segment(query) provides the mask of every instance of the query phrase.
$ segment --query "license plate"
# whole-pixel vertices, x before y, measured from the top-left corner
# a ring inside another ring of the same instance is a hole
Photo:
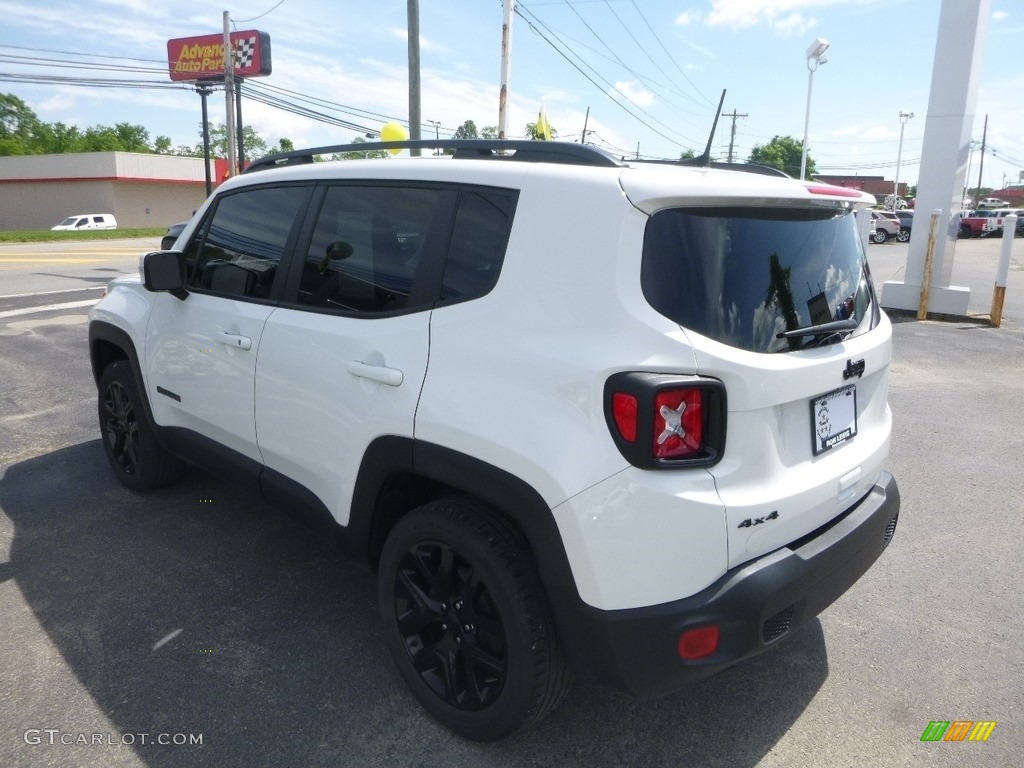
[[[815,456],[851,440],[857,433],[856,385],[849,385],[811,400],[812,430],[812,444]]]

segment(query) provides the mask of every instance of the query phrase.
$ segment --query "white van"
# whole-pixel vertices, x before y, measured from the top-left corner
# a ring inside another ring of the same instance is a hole
[[[116,218],[111,214],[106,213],[102,214],[82,214],[69,216],[57,225],[52,227],[50,231],[90,230],[103,229],[116,229],[117,225]]]

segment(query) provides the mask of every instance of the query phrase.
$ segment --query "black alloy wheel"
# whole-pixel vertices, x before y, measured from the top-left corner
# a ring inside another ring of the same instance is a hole
[[[508,675],[507,642],[505,629],[493,597],[475,567],[449,545],[439,541],[426,541],[416,545],[404,555],[400,563],[394,598],[398,629],[411,661],[424,683],[439,697],[452,707],[467,711],[480,711],[500,695]]]
[[[114,474],[122,484],[135,490],[148,490],[173,482],[179,476],[182,466],[181,461],[164,450],[156,438],[156,433],[138,389],[130,364],[126,361],[119,361],[109,365],[102,373],[98,385],[98,406],[99,424],[105,452]]]
[[[570,674],[554,637],[554,623],[529,551],[519,532],[497,512],[470,497],[450,497],[413,509],[397,522],[384,543],[379,565],[378,596],[386,643],[408,687],[431,716],[462,737],[482,741],[495,741],[542,719],[558,705],[569,688]]]
[[[130,395],[121,382],[114,380],[108,385],[103,393],[102,409],[105,415],[103,426],[104,439],[111,458],[124,475],[133,476],[137,474],[139,467],[140,442],[138,418],[135,406]]]

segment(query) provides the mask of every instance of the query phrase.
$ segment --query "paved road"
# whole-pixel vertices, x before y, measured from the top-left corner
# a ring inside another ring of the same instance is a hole
[[[178,486],[150,495],[134,495],[116,484],[106,467],[95,425],[95,393],[87,365],[85,307],[66,307],[0,317],[0,766],[176,767],[181,766],[588,766],[1016,766],[1024,753],[1024,631],[1020,479],[1024,474],[1024,246],[1017,246],[1002,329],[991,329],[978,321],[917,323],[896,318],[890,397],[895,417],[890,465],[904,494],[900,526],[891,547],[864,579],[813,623],[768,654],[666,699],[646,703],[577,685],[561,709],[537,729],[495,746],[464,743],[437,726],[411,701],[380,642],[372,577],[340,558],[305,529],[244,491],[193,469]],[[972,312],[988,310],[997,243],[978,241],[960,248],[953,281],[973,287]],[[997,720],[988,743],[922,743],[919,738],[930,720]],[[46,291],[87,285],[121,262],[83,265],[40,265],[23,271],[54,275]],[[869,253],[878,282],[900,271],[905,245],[872,245]],[[9,273],[24,287],[40,275],[0,272],[0,295],[6,295]],[[132,270],[137,251],[121,258]],[[29,301],[54,303],[52,294]]]
[[[10,244],[0,245],[0,302],[5,296],[103,286],[112,278],[137,268],[138,257],[147,251],[159,248],[159,237],[156,238],[48,243]]]

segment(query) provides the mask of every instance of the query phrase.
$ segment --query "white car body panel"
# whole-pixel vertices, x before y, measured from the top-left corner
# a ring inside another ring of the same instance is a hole
[[[414,416],[426,368],[429,345],[428,312],[366,319],[280,308],[269,318],[261,343],[256,384],[256,431],[266,466],[298,482],[318,496],[338,523],[345,525],[349,520],[353,490],[365,448],[379,435],[413,436]],[[376,374],[392,383],[374,380]]]
[[[180,427],[210,438],[254,461],[263,462],[256,440],[254,401],[256,360],[264,325],[274,306],[193,292],[184,301],[165,293],[154,295],[154,306],[147,333],[145,372],[147,393],[157,424],[166,427]],[[248,348],[238,347],[238,339],[248,339]]]

